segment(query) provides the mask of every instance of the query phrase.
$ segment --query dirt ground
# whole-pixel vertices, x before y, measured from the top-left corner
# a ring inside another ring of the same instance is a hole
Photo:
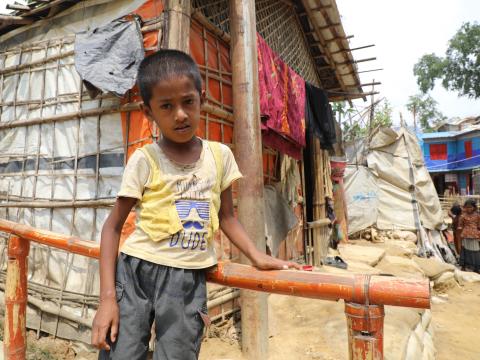
[[[270,309],[270,319],[269,360],[306,360],[310,359],[329,360],[338,360],[347,359],[346,326],[343,317],[343,304],[282,296],[270,295],[269,299]],[[480,284],[476,283],[454,288],[448,291],[448,297],[444,303],[433,303],[432,308],[433,321],[435,332],[434,341],[437,352],[436,360],[480,360],[480,347],[478,337],[480,326]],[[240,347],[237,343],[225,338],[210,338],[205,341],[201,351],[200,360],[237,360],[242,359]],[[386,310],[386,316],[401,316],[401,313],[391,313],[402,309],[389,307]],[[389,335],[386,330],[385,337],[386,349],[394,344],[389,344]],[[329,334],[337,332],[338,336],[334,338],[322,336],[324,332]],[[324,327],[334,327],[328,330]]]
[[[460,287],[453,289],[448,292],[448,301],[441,304],[432,304],[432,311],[435,330],[434,342],[437,350],[437,360],[450,360],[454,359],[471,360],[476,360],[480,359],[480,343],[479,339],[480,327],[480,284],[477,283],[460,288]]]
[[[270,336],[269,341],[269,360],[308,360],[312,359],[323,360],[338,360],[347,359],[346,327],[343,312],[343,303],[314,300],[274,295],[269,295],[270,310],[269,319]],[[444,302],[433,301],[432,307],[433,321],[435,332],[434,341],[437,352],[437,360],[480,360],[480,347],[478,337],[480,330],[480,284],[476,283],[450,289],[447,293],[448,297],[442,297]],[[34,332],[30,332],[28,338],[28,359],[43,360],[71,359],[90,360],[97,357],[92,353],[75,356],[72,344],[62,340],[45,337],[37,340]],[[239,329],[225,327],[216,331],[219,337],[207,338],[202,345],[200,360],[242,360],[240,345],[237,340]],[[386,307],[386,319],[403,317],[402,308]],[[385,349],[394,346],[389,341],[388,327],[385,329]],[[332,333],[338,335],[332,337]],[[388,354],[384,357],[388,359]]]
[[[343,301],[333,302],[274,295],[269,295],[269,360],[340,360],[347,359],[347,336]],[[461,286],[456,283],[443,294],[432,293],[432,314],[434,330],[434,339],[437,360],[480,360],[480,342],[478,338],[480,331],[480,283],[472,283]],[[416,310],[388,306],[385,310],[385,360],[394,360],[403,359],[402,352],[412,328],[410,324],[415,324],[420,314]],[[199,360],[243,360],[239,340],[241,331],[232,320],[219,327],[212,327],[208,338],[203,343]],[[28,338],[28,359],[43,360],[69,359],[82,360],[92,360],[97,357],[86,346],[48,337],[42,337],[37,341],[35,332],[30,332]],[[0,328],[0,340],[4,337]]]

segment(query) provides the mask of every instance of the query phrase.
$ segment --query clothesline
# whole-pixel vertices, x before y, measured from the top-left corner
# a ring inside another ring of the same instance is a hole
[[[480,155],[475,155],[477,156],[468,157],[470,158],[455,161],[447,162],[442,164],[430,166],[428,166],[428,169],[440,167],[445,166],[451,164],[462,162],[476,158],[479,158],[480,156]],[[454,170],[456,169],[451,169]]]

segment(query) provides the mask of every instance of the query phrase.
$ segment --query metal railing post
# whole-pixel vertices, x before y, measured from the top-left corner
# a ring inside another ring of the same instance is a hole
[[[24,360],[26,357],[26,312],[28,292],[27,291],[27,278],[28,258],[30,243],[28,240],[13,235],[9,237],[8,248],[8,256],[7,271],[5,293],[5,311],[4,334],[4,355],[7,360]]]
[[[383,360],[383,339],[384,317],[384,305],[364,305],[345,302],[345,312],[347,319],[349,356],[349,360]]]

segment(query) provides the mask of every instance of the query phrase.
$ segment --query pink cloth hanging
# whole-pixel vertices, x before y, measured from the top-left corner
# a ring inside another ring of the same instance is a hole
[[[305,81],[283,62],[280,58],[267,44],[261,36],[257,33],[257,40],[259,71],[260,109],[262,117],[262,132],[264,144],[298,159],[301,157],[301,150],[305,145]]]

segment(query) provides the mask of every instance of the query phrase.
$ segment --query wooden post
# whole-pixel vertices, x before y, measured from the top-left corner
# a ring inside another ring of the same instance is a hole
[[[265,252],[265,220],[264,211],[262,147],[260,125],[260,112],[258,82],[258,67],[256,35],[255,4],[253,0],[230,0],[230,7],[231,49],[232,57],[233,109],[235,121],[235,147],[236,157],[240,170],[245,177],[239,181],[238,196],[238,217],[249,236],[261,251]],[[266,295],[244,289],[241,293],[242,327],[242,343],[243,353],[246,358],[258,360],[267,358],[268,344],[268,308]],[[248,259],[242,256],[242,262],[248,263]]]
[[[5,294],[5,311],[4,334],[4,355],[7,360],[24,360],[26,357],[26,314],[27,298],[28,294],[27,289],[27,273],[29,246],[30,244],[28,240],[20,238],[16,236],[11,236],[8,245],[8,255],[7,272]]]
[[[312,148],[314,163],[314,198],[313,211],[314,221],[325,218],[326,216],[325,182],[324,171],[324,153],[321,147],[319,139],[313,135]],[[326,251],[328,247],[328,231],[326,227],[321,227],[313,229],[313,248],[314,252],[313,261],[313,265],[320,266],[324,257],[326,256]]]
[[[191,0],[166,0],[167,26],[167,32],[166,36],[167,48],[172,49],[176,49],[189,53],[190,53],[189,37],[190,31]]]
[[[345,313],[347,317],[349,356],[349,360],[383,360],[383,339],[384,317],[384,305],[363,305],[351,303],[345,303]]]

